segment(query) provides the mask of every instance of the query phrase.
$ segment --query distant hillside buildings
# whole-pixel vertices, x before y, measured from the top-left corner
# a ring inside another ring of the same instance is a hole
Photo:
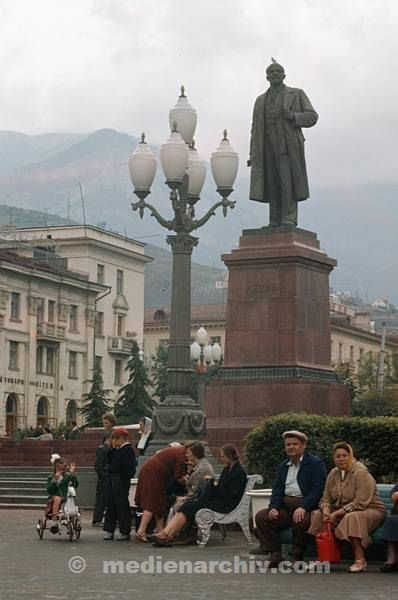
[[[378,353],[380,349],[381,337],[374,332],[368,313],[356,311],[352,308],[331,300],[330,308],[331,328],[331,357],[332,365],[348,364],[356,372],[360,361],[368,353]],[[169,337],[170,307],[165,307],[145,308],[144,339],[144,355],[147,367],[152,368],[154,351],[159,344],[167,344]],[[191,313],[191,334],[193,339],[198,328],[202,326],[207,330],[210,343],[218,342],[224,349],[225,341],[225,324],[226,304],[210,304],[206,305],[193,305]],[[386,353],[391,354],[398,353],[398,338],[386,338]]]

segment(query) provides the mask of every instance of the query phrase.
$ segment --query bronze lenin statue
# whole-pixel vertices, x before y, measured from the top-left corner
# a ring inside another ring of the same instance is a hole
[[[270,204],[270,227],[297,226],[297,202],[309,198],[309,192],[304,150],[304,139],[302,127],[311,127],[317,123],[318,116],[305,93],[300,89],[286,86],[283,82],[285,78],[284,68],[274,61],[266,70],[266,77],[270,84],[268,90],[257,98],[254,107],[251,135],[249,167],[251,165],[250,199]]]

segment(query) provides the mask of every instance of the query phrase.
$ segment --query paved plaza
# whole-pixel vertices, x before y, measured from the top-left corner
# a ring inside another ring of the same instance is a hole
[[[216,569],[214,573],[167,573],[158,571],[167,567],[166,561],[191,561],[198,568],[196,561],[207,561],[199,566],[200,571],[212,568],[209,561],[242,561],[251,565],[243,535],[237,532],[229,533],[224,543],[218,531],[214,531],[208,546],[203,549],[192,546],[179,546],[171,548],[154,548],[150,545],[131,542],[102,541],[102,530],[90,528],[89,515],[84,515],[81,541],[70,543],[65,536],[54,536],[47,530],[41,542],[34,528],[41,511],[2,510],[0,514],[1,540],[0,585],[0,600],[23,599],[68,600],[74,598],[81,600],[128,600],[138,598],[171,600],[177,598],[197,600],[233,599],[272,600],[333,600],[344,597],[353,600],[365,600],[379,597],[388,600],[396,598],[398,586],[398,574],[384,575],[378,572],[380,564],[372,563],[367,573],[355,575],[344,572],[346,565],[334,567],[331,573],[260,573],[257,568],[253,573],[222,573]],[[103,561],[120,561],[112,567]],[[220,568],[228,571],[228,563],[223,563]],[[104,572],[104,568],[109,571],[116,567],[118,573]],[[145,572],[136,572],[138,568]]]

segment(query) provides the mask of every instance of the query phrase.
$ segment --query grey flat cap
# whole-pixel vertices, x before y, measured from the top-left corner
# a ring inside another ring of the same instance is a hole
[[[291,430],[289,431],[285,431],[282,435],[283,439],[287,438],[288,437],[292,437],[297,438],[304,442],[308,442],[308,437],[303,433],[299,431],[295,430]]]

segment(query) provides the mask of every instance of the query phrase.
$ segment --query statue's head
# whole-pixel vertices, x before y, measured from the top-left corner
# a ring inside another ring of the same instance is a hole
[[[270,83],[270,85],[280,85],[286,77],[285,72],[283,66],[274,61],[266,68],[266,78]]]

